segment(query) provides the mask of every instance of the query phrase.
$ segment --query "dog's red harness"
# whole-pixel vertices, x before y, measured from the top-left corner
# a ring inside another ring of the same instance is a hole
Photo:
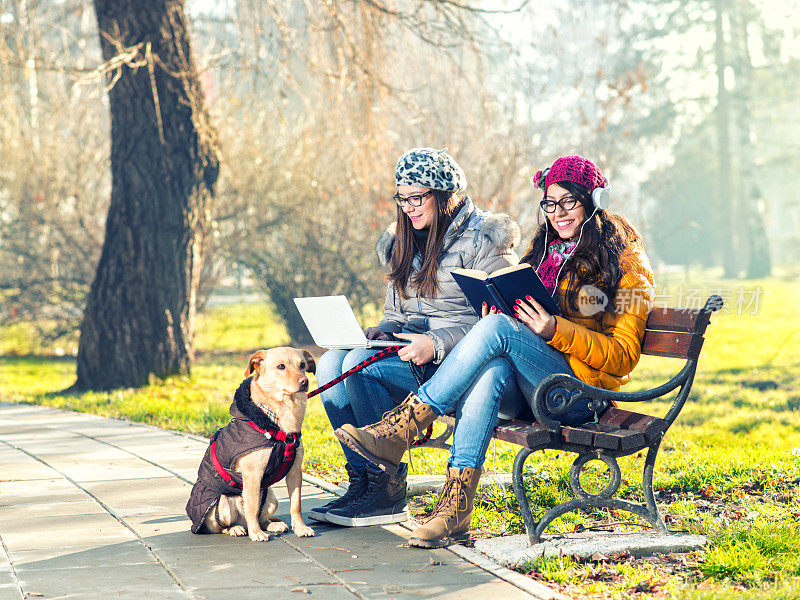
[[[262,434],[268,439],[273,439],[280,442],[284,442],[284,454],[283,459],[276,473],[270,481],[262,481],[261,485],[262,489],[266,488],[281,480],[288,472],[294,462],[297,448],[300,442],[301,433],[287,433],[279,429],[271,428],[266,430],[259,427],[252,421],[247,421],[247,424],[257,431]],[[210,449],[210,458],[218,474],[228,486],[239,489],[243,489],[242,485],[236,482],[222,466],[217,456],[215,444],[216,444],[216,438],[211,442]]]
[[[327,383],[308,393],[308,399],[328,389],[334,385],[342,381],[351,375],[359,371],[380,359],[398,352],[403,346],[390,346],[374,354],[363,361],[346,372]],[[422,438],[413,441],[410,445],[414,447],[424,445],[429,441],[433,431],[433,426],[431,423]],[[421,378],[417,377],[418,382],[421,382]]]

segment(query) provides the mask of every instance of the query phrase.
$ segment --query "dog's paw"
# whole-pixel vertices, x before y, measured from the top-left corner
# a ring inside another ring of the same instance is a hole
[[[269,541],[270,537],[266,532],[260,530],[258,531],[250,532],[249,537],[251,541],[260,542],[264,542]]]
[[[314,530],[310,527],[304,524],[298,525],[293,527],[294,534],[298,537],[314,537],[315,535]]]
[[[240,525],[236,525],[231,527],[227,531],[228,535],[235,537],[243,536],[247,534],[246,529]]]
[[[267,527],[267,531],[271,533],[277,533],[275,534],[287,532],[289,528],[285,522],[278,520],[269,523]]]

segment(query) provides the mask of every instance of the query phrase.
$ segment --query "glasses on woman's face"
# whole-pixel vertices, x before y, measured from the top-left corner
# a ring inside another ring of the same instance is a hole
[[[571,196],[567,196],[556,202],[552,200],[544,199],[539,203],[543,211],[547,213],[554,213],[558,204],[564,211],[569,211],[575,208],[578,204],[578,200]]]
[[[432,190],[428,190],[426,193],[420,194],[403,197],[396,193],[393,198],[398,206],[402,207],[404,202],[413,207],[418,207],[422,205],[426,197],[432,194]]]

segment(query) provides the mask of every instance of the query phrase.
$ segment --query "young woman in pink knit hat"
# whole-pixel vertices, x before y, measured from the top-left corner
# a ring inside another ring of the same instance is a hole
[[[564,156],[534,176],[534,185],[543,192],[540,203],[542,220],[522,261],[530,263],[559,303],[561,315],[551,315],[532,298],[518,298],[513,318],[485,308],[483,317],[452,350],[433,377],[376,424],[361,428],[342,426],[335,435],[356,452],[389,472],[396,469],[410,441],[440,415],[455,412],[456,424],[446,480],[432,516],[412,534],[409,545],[426,548],[439,547],[451,543],[468,532],[481,469],[497,417],[511,418],[526,407],[536,385],[546,376],[556,373],[572,374],[587,383],[606,389],[617,389],[627,381],[640,356],[641,342],[653,296],[653,275],[639,234],[625,218],[607,211],[609,197],[607,180],[591,161],[579,156]],[[594,417],[586,401],[564,414],[551,416],[566,425],[581,423]],[[500,400],[516,390],[516,406]],[[495,390],[487,398],[486,389]]]

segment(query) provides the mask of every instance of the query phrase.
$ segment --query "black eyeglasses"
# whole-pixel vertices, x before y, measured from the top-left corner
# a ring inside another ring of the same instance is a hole
[[[540,202],[540,206],[545,213],[554,213],[557,205],[566,211],[574,209],[580,201],[571,196],[567,196],[558,201],[548,200],[544,199]]]
[[[404,202],[413,207],[418,207],[422,205],[426,197],[432,194],[432,190],[428,190],[428,191],[422,194],[413,195],[405,197],[401,197],[399,194],[395,194],[393,198],[398,206],[402,207]]]

